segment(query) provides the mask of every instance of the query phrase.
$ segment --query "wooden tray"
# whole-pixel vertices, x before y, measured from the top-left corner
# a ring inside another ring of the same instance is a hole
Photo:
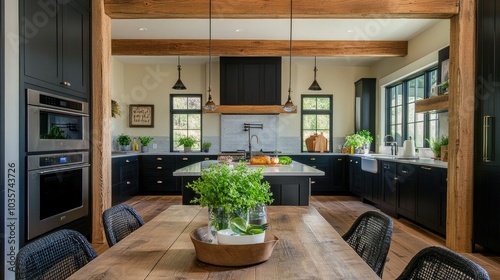
[[[239,266],[246,266],[260,263],[269,259],[275,245],[279,239],[267,230],[264,243],[239,245],[231,245],[213,244],[205,242],[208,231],[207,226],[195,229],[191,232],[190,236],[195,248],[197,259],[203,262],[220,266],[228,266],[232,267]]]

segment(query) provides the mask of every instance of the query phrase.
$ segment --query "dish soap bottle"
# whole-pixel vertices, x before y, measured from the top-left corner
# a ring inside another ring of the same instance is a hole
[[[133,144],[133,149],[134,151],[138,151],[139,149],[138,144],[135,138],[134,137]]]

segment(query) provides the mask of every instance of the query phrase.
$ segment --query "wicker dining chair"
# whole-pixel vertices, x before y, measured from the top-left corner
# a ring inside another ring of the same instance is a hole
[[[67,229],[63,229],[42,237],[28,244],[20,249],[16,257],[15,274],[16,279],[65,279],[92,260],[97,257],[97,254],[83,235],[76,231]]]
[[[143,225],[144,225],[144,221],[137,211],[132,207],[128,205],[124,204],[118,204],[104,211],[102,217],[105,234],[109,247],[111,247],[137,229]]]
[[[382,277],[383,272],[392,237],[393,223],[392,219],[383,213],[375,211],[368,211],[359,216],[350,228],[342,237],[370,267],[374,270],[376,274]]]
[[[443,247],[432,246],[423,249],[414,256],[397,279],[399,280],[408,279],[431,280],[459,279],[482,280],[489,279],[489,275],[482,267],[461,255]]]

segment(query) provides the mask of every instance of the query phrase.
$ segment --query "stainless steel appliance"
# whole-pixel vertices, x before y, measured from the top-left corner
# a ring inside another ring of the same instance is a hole
[[[51,152],[64,151],[89,150],[89,107],[88,103],[74,99],[67,98],[31,89],[27,89],[27,152]]]
[[[28,222],[27,229],[27,238],[31,239],[44,233],[52,230],[77,219],[87,216],[89,212],[89,156],[88,152],[75,152],[73,153],[64,153],[44,155],[32,155],[27,158],[28,169],[27,188],[28,186],[27,207],[27,218]]]

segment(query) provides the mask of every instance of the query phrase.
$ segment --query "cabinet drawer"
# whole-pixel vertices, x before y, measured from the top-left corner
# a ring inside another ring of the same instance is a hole
[[[292,159],[299,162],[308,165],[327,164],[329,164],[331,156],[325,156],[307,155],[301,155],[299,156],[292,156]]]
[[[181,168],[192,164],[206,160],[217,159],[217,156],[201,155],[178,155],[175,160],[177,168]]]
[[[141,188],[142,188],[147,192],[170,192],[177,191],[176,184],[176,179],[173,177],[159,176],[155,176],[157,177],[151,177],[145,178],[142,182]]]
[[[141,158],[143,163],[174,163],[175,161],[175,156],[167,155],[152,155],[150,156],[142,156],[142,158]]]
[[[145,177],[152,176],[172,176],[173,171],[175,170],[175,166],[173,164],[163,163],[151,163],[149,164],[143,164],[142,167],[142,173],[141,175]]]

